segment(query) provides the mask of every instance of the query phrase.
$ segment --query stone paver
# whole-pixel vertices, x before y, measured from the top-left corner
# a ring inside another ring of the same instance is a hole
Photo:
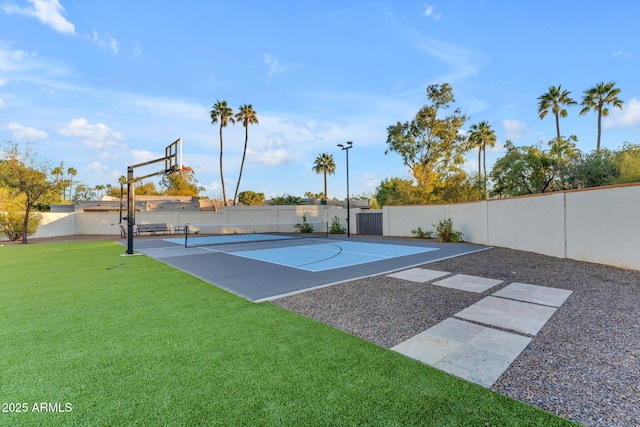
[[[451,374],[486,387],[491,387],[531,341],[531,337],[492,328],[491,326],[535,336],[548,320],[570,295],[572,291],[515,282],[509,285],[463,310],[434,326],[391,349]],[[463,275],[457,275],[432,283],[442,286],[474,292],[482,292],[496,285],[502,281]],[[420,273],[412,272],[408,275]]]
[[[531,339],[523,336],[486,327],[456,319],[450,318],[418,335],[394,347],[393,350],[452,374],[484,386],[490,387],[529,343]]]
[[[555,312],[557,308],[489,296],[454,315],[457,317],[481,323],[495,326],[535,336],[538,332]]]
[[[387,275],[391,277],[409,281],[424,283],[450,274],[451,273],[419,268],[414,268],[402,271]]]
[[[490,279],[481,277],[458,274],[457,275],[434,282],[434,285],[466,291],[479,293],[483,292],[503,282],[502,280]]]
[[[561,289],[514,282],[493,294],[495,296],[550,306],[555,307],[560,307],[572,293],[573,291]]]

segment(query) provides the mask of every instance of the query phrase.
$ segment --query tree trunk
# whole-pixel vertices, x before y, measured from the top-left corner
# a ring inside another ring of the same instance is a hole
[[[327,173],[325,169],[324,174],[324,196],[328,201],[327,186]]]
[[[601,136],[601,121],[602,111],[602,107],[600,106],[598,110],[597,137],[597,146],[596,151],[600,152]]]
[[[248,124],[247,124],[245,132],[245,140],[243,154],[239,175],[239,176],[236,187],[234,196],[233,203],[235,206],[237,198],[240,184],[245,160],[247,146],[248,138]]]
[[[25,216],[24,215],[23,225],[22,244],[27,244],[28,224],[31,205],[27,199],[26,207]]]
[[[227,206],[227,202],[225,186],[224,182],[223,169],[223,146],[222,127],[223,129],[222,123],[222,119],[221,117],[220,132],[219,130],[220,144],[220,155],[219,166],[220,170],[221,182],[223,197],[223,206]]]
[[[484,187],[485,199],[487,199],[487,180],[486,161],[486,146],[484,146],[482,152],[483,150],[483,159],[484,179],[484,183],[483,181]]]

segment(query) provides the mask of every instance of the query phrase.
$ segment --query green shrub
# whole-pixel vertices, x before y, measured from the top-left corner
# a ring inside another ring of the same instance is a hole
[[[343,234],[347,231],[345,227],[341,225],[340,219],[336,216],[334,216],[329,231],[330,234]]]
[[[24,213],[18,212],[9,212],[5,213],[0,213],[0,234],[4,235],[11,241],[16,241],[21,239],[23,233]],[[30,213],[27,229],[27,234],[30,235],[34,234],[37,230],[40,220],[38,215],[34,213]]]
[[[448,219],[440,221],[437,226],[435,224],[432,226],[436,227],[436,231],[439,241],[444,242],[463,242],[463,233],[453,228],[453,223],[451,218]]]
[[[423,231],[420,226],[417,229],[413,230],[411,230],[411,232],[416,238],[421,239],[430,239],[434,236],[432,231]]]
[[[264,202],[265,198],[264,193],[257,193],[249,190],[238,193],[238,202],[246,206],[256,206],[260,205]]]
[[[274,205],[302,205],[306,203],[299,197],[286,194],[282,195],[284,196],[280,196],[272,198],[269,204]]]
[[[306,215],[303,215],[303,219],[302,223],[298,223],[293,226],[299,231],[296,232],[301,233],[312,233],[314,230],[313,225],[308,223]]]

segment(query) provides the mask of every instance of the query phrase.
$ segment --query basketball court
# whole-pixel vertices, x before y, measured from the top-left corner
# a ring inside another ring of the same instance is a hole
[[[275,299],[291,294],[366,277],[388,273],[418,265],[487,249],[482,245],[439,243],[430,241],[382,239],[335,236],[300,238],[291,238],[258,234],[238,234],[240,235],[189,237],[191,246],[186,247],[184,238],[154,238],[136,239],[135,250],[244,298],[257,302]]]

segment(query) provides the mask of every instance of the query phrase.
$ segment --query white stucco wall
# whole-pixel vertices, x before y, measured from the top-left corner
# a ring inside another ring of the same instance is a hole
[[[454,225],[454,229],[461,231],[465,241],[488,245],[489,244],[488,235],[488,203],[485,201],[478,201],[480,202],[454,204],[449,206],[449,216],[452,220]]]
[[[387,206],[383,208],[383,234],[387,236],[412,236],[411,231],[420,226],[424,231],[434,230],[437,222],[450,217],[456,229],[463,232],[465,240],[474,243],[512,248],[553,256],[640,270],[640,184],[626,185],[514,198],[447,205],[407,206]],[[337,215],[345,226],[347,210],[318,205],[295,206],[229,207],[219,212],[208,211],[196,212],[141,212],[136,214],[136,223],[166,223],[172,226],[188,223],[197,224],[299,222],[305,214],[309,222],[322,220],[328,223]],[[118,213],[41,213],[41,224],[34,237],[48,237],[81,234],[101,234],[119,236]],[[351,209],[351,233],[355,234],[357,209]]]
[[[567,245],[566,256],[569,258],[640,270],[640,185],[632,186],[594,189],[590,191],[567,192],[567,203],[566,219]]]
[[[529,251],[557,257],[565,257],[564,204],[564,193],[553,193],[545,195],[494,200],[488,201],[488,223],[487,232],[489,245]]]
[[[518,249],[553,256],[640,270],[640,184],[625,185],[545,194],[531,196],[447,205],[409,206],[391,206],[383,208],[383,224],[384,236],[411,236],[411,230],[421,226],[423,230],[433,230],[432,225],[446,218],[451,218],[455,229],[463,232],[465,240],[474,243]]]
[[[449,217],[449,205],[430,205],[426,206],[383,206],[383,235],[394,236],[414,236],[411,232],[419,227],[424,231],[434,231],[436,227],[432,224],[438,224],[439,221]]]

